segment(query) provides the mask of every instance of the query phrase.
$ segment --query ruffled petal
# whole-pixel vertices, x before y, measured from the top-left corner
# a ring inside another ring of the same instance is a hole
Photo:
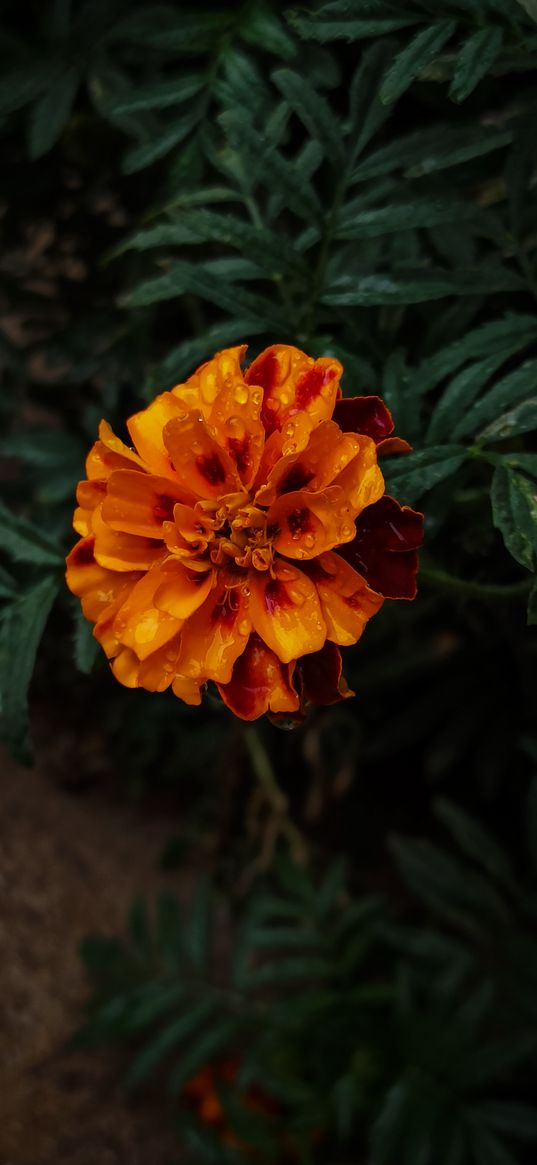
[[[398,454],[405,454],[411,452],[413,447],[409,442],[402,438],[393,436],[379,442],[377,446],[377,456],[388,456]]]
[[[356,455],[334,480],[333,485],[338,486],[343,490],[354,517],[366,507],[377,501],[384,493],[385,485],[383,476],[377,462],[376,446],[371,438],[359,435],[355,438],[359,443],[359,451]]]
[[[192,678],[181,675],[176,675],[172,684],[172,690],[175,696],[187,704],[193,706],[199,706],[201,703],[201,686],[199,682]]]
[[[203,603],[213,587],[215,579],[215,571],[203,572],[188,570],[184,564],[171,558],[163,564],[161,568],[162,581],[156,590],[154,596],[154,604],[160,610],[172,615],[177,619],[184,620],[190,617]]]
[[[174,418],[166,424],[163,437],[177,480],[196,498],[217,498],[226,493],[241,492],[241,483],[234,464],[226,451],[220,447],[204,423],[196,413],[190,413],[186,418]]]
[[[77,543],[66,558],[66,582],[72,593],[81,598],[85,617],[92,621],[96,621],[110,604],[114,603],[119,596],[127,593],[140,578],[140,573],[136,572],[118,574],[104,568],[96,562],[94,553],[95,537],[90,535]]]
[[[261,417],[267,436],[277,429],[284,430],[287,423],[298,414],[309,419],[312,428],[331,417],[336,400],[343,368],[335,358],[325,357],[315,360],[296,348],[288,345],[273,345],[262,352],[245,372],[247,384],[260,386],[263,390],[263,401]]]
[[[86,461],[86,470],[88,479],[102,478],[106,479],[113,470],[131,468],[145,473],[145,467],[141,458],[118,438],[114,434],[110,426],[106,421],[102,420],[99,426],[99,439],[93,446]]]
[[[315,585],[299,570],[290,564],[276,560],[274,567],[275,578],[265,574],[250,574],[250,614],[253,628],[269,648],[273,650],[283,664],[321,649],[326,637],[326,625],[322,615],[319,597]]]
[[[151,472],[160,476],[169,477],[173,480],[175,476],[169,453],[164,443],[163,430],[171,419],[186,418],[186,406],[170,392],[165,392],[156,397],[147,408],[133,415],[127,422],[129,433],[140,455]]]
[[[353,522],[354,515],[344,490],[336,484],[316,493],[300,491],[282,495],[270,508],[267,515],[267,530],[272,535],[274,548],[281,554],[294,559],[310,559],[354,537],[355,529]]]
[[[92,525],[95,536],[95,557],[99,565],[110,570],[117,571],[147,570],[166,554],[162,541],[114,531],[103,520],[101,510],[97,509],[94,513],[92,519]]]
[[[112,671],[116,679],[125,686],[129,688],[137,688],[139,685],[139,661],[135,654],[128,648],[123,648],[111,662]]]
[[[391,413],[381,398],[375,395],[347,398],[342,398],[337,401],[334,409],[333,418],[342,431],[365,435],[371,438],[376,444],[393,434],[394,424]]]
[[[219,691],[227,707],[241,719],[251,721],[269,711],[274,713],[293,712],[299,709],[299,697],[293,686],[292,679],[294,663],[282,664],[274,652],[270,650],[256,633],[250,635],[246,648],[235,663],[230,682],[224,685],[218,685]]]
[[[246,384],[241,366],[246,350],[246,344],[218,352],[211,361],[199,368],[184,385],[177,386],[171,391],[183,400],[189,409],[198,409],[209,426],[215,433],[219,445],[226,450],[234,464],[244,486],[249,487],[256,475],[264,445],[265,433],[260,417],[262,394],[260,389]]]
[[[363,511],[356,522],[356,534],[353,540],[338,550],[339,554],[364,577],[373,589],[388,598],[397,599],[412,599],[416,596],[417,552],[423,541],[423,515],[405,506],[401,507],[396,500],[387,495]]]
[[[361,576],[345,561],[337,553],[329,552],[304,565],[304,570],[316,585],[329,640],[342,646],[352,645],[359,639],[368,621],[382,607],[383,596],[372,590]]]
[[[334,704],[356,695],[348,686],[342,674],[342,660],[340,650],[332,643],[327,641],[321,650],[300,660],[299,668],[303,691],[303,702],[324,706]]]
[[[133,588],[116,615],[114,626],[114,632],[118,642],[132,650],[139,660],[143,660],[170,641],[182,627],[182,621],[155,606],[154,596],[158,588],[164,580],[161,568],[156,567],[146,573]]]
[[[265,484],[258,489],[255,497],[256,503],[265,506],[271,505],[278,496],[297,490],[318,491],[329,485],[346,466],[360,451],[360,439],[350,434],[343,433],[333,421],[325,421],[312,431],[307,447],[301,453],[280,458],[271,471]]]
[[[150,654],[147,658],[140,662],[138,676],[140,686],[149,691],[163,691],[167,689],[175,678],[176,663],[180,647],[180,631],[175,636],[158,649]]]
[[[209,596],[204,603],[185,624],[181,640],[181,649],[176,669],[183,675],[201,682],[208,680],[224,683],[230,682],[234,662],[245,648],[252,627],[248,609],[248,598],[236,587],[230,590],[220,584]]]
[[[102,509],[102,518],[113,530],[153,538],[157,538],[162,535],[163,522],[173,520],[174,506],[185,498],[180,486],[166,478],[124,470],[116,470],[110,476]]]

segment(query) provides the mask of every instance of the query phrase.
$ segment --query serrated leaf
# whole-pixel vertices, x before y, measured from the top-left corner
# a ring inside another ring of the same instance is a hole
[[[80,74],[74,66],[60,75],[36,104],[32,112],[29,131],[29,148],[30,156],[34,161],[44,155],[58,140],[68,120],[80,80]]]
[[[273,80],[291,107],[303,123],[311,138],[319,143],[325,155],[336,164],[341,164],[345,152],[339,122],[325,98],[317,93],[304,75],[300,75],[289,69],[279,69],[273,75]]]
[[[483,444],[499,441],[537,429],[537,397],[532,397],[522,401],[519,405],[503,414],[485,428],[478,436],[477,440]]]
[[[354,159],[359,156],[382,125],[390,115],[390,110],[379,100],[378,91],[387,63],[393,56],[393,41],[380,42],[367,47],[352,79],[349,97],[349,137]]]
[[[436,23],[419,32],[395,59],[385,77],[380,90],[380,100],[384,103],[390,104],[398,100],[420,74],[434,59],[456,30],[456,21],[448,20]]]
[[[344,39],[350,42],[375,37],[379,37],[412,25],[418,23],[420,17],[411,15],[399,17],[391,15],[368,19],[347,19],[344,14],[331,20],[332,5],[325,5],[320,14],[310,15],[292,11],[287,16],[289,23],[303,39],[312,39],[323,43],[339,39]]]
[[[174,56],[178,54],[190,55],[212,50],[221,36],[231,28],[236,18],[236,12],[231,8],[222,8],[217,11],[199,12],[192,10],[174,11],[170,6],[162,7],[162,18],[157,7],[153,10],[150,6],[114,25],[109,35],[110,39],[138,44],[144,47],[151,47]]]
[[[166,1026],[134,1059],[125,1078],[125,1084],[128,1089],[134,1089],[147,1080],[160,1066],[162,1062],[176,1046],[189,1037],[206,1021],[214,1010],[213,1001],[203,1000]]]
[[[194,73],[180,75],[175,78],[153,84],[136,86],[132,91],[107,100],[106,105],[107,116],[114,117],[119,117],[135,113],[170,107],[179,104],[198,93],[204,86],[206,82],[202,74]]]
[[[511,354],[507,352],[474,363],[463,369],[446,387],[433,411],[426,436],[427,444],[437,442],[453,434],[454,427],[460,419],[461,415],[465,416],[467,411],[483,387]]]
[[[100,645],[93,635],[93,626],[84,616],[77,600],[74,612],[75,620],[73,643],[73,650],[75,665],[82,674],[89,674],[101,652]]]
[[[63,555],[59,547],[43,533],[26,520],[15,515],[0,503],[0,543],[4,552],[16,561],[31,563],[44,566],[59,566],[63,560]]]
[[[275,309],[271,302],[215,275],[206,271],[199,265],[174,262],[166,274],[147,281],[126,296],[124,302],[127,307],[139,307],[173,298],[188,291],[218,305],[232,315],[239,311],[246,317],[250,315],[253,320],[258,319],[263,321],[267,329],[273,328],[281,333],[286,331],[286,324],[282,316]]]
[[[464,446],[454,445],[443,445],[413,452],[404,458],[387,466],[385,472],[389,482],[399,496],[406,502],[411,504],[437,484],[456,473],[465,460],[467,452]]]
[[[488,294],[502,290],[521,290],[522,284],[520,277],[507,269],[496,268],[464,271],[436,271],[432,270],[394,271],[363,276],[358,279],[345,275],[322,294],[322,302],[334,306],[374,306],[421,303],[453,296],[467,296]]]
[[[507,549],[515,559],[529,570],[534,570],[537,548],[537,485],[528,479],[502,465],[498,465],[494,471],[491,492],[493,523],[501,532]]]
[[[364,210],[360,209],[360,197],[340,209],[335,228],[335,237],[341,239],[351,239],[372,238],[386,234],[412,229],[425,228],[452,222],[476,221],[479,217],[473,204],[454,199],[419,199],[406,203],[401,203]]]
[[[280,194],[285,205],[300,217],[305,218],[310,224],[312,216],[316,220],[320,209],[319,202],[309,182],[301,178],[299,171],[294,163],[285,158],[266,135],[258,132],[251,124],[246,115],[235,110],[223,113],[218,119],[235,150],[253,174],[257,182],[266,183],[269,189]]]
[[[422,391],[428,391],[468,360],[485,359],[496,355],[513,354],[529,344],[537,340],[537,320],[535,316],[511,314],[500,320],[494,320],[473,330],[422,362],[418,369],[418,374],[422,387]]]
[[[239,29],[240,35],[245,42],[265,52],[270,52],[287,61],[293,60],[296,55],[296,46],[293,39],[284,28],[277,13],[269,5],[256,0],[255,4],[247,11],[245,19],[240,22]]]
[[[135,173],[161,159],[184,140],[199,122],[200,118],[200,111],[197,107],[188,111],[176,120],[159,135],[128,150],[122,160],[122,169],[125,174]]]
[[[459,53],[455,66],[453,79],[449,92],[450,97],[457,102],[462,102],[476,87],[482,79],[488,73],[501,51],[503,40],[503,33],[499,25],[480,29],[467,39]]]
[[[21,595],[4,611],[0,631],[0,712],[2,723],[2,738],[14,752],[15,756],[24,763],[31,762],[31,749],[28,738],[27,694],[33,671],[38,648],[50,611],[58,590],[58,581],[53,575],[43,579]]]
[[[537,378],[537,358],[523,362],[519,367],[496,383],[485,395],[480,398],[456,424],[451,432],[454,439],[475,434],[480,431],[482,426],[492,422],[507,408],[512,408],[534,391]]]
[[[432,129],[422,129],[403,136],[378,149],[360,162],[352,174],[351,182],[364,181],[401,170],[406,177],[422,177],[463,163],[509,145],[513,139],[513,131],[508,129],[500,130],[481,125],[461,126],[455,129],[448,124],[438,124]]]

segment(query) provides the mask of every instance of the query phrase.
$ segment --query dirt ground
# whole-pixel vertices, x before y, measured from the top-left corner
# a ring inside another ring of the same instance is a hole
[[[80,1021],[80,1006],[88,989],[76,949],[87,932],[120,933],[132,898],[140,892],[150,895],[175,880],[158,869],[159,856],[172,835],[177,835],[178,823],[167,816],[146,818],[143,807],[113,802],[101,788],[83,793],[58,787],[38,763],[34,769],[22,769],[4,755],[0,759],[0,1056],[0,1165],[178,1165],[183,1158],[174,1134],[150,1102],[130,1102],[121,1094],[117,1061],[108,1051],[69,1052],[65,1044]]]

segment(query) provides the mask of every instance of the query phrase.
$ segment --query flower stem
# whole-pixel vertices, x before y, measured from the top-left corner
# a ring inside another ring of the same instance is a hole
[[[244,724],[242,728],[242,735],[262,798],[272,811],[272,823],[271,834],[284,836],[288,841],[293,858],[300,864],[307,862],[307,848],[306,843],[300,831],[289,816],[289,801],[279,785],[267,750],[256,727],[252,724]]]
[[[425,566],[420,569],[419,582],[442,591],[479,598],[502,599],[508,600],[517,598],[526,595],[531,588],[533,579],[529,578],[510,584],[503,584],[482,583],[453,576],[440,569]]]

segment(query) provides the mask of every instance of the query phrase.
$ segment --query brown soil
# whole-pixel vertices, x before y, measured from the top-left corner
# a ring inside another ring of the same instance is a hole
[[[109,803],[102,790],[81,795],[56,787],[40,767],[23,770],[4,757],[0,790],[0,1042],[0,1165],[177,1165],[183,1158],[174,1133],[151,1101],[131,1102],[121,1093],[119,1064],[108,1051],[70,1052],[65,1045],[80,1021],[81,1007],[88,988],[77,952],[81,938],[89,932],[121,933],[132,898],[140,892],[151,896],[169,880],[158,868],[159,855],[179,825],[168,817],[147,820],[142,807]]]

